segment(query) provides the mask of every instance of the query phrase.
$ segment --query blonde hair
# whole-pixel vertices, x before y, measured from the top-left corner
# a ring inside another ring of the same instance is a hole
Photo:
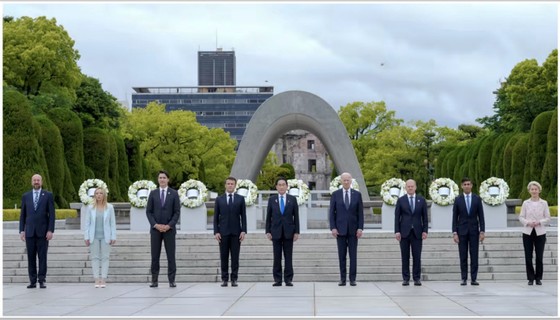
[[[532,185],[536,186],[539,190],[539,192],[542,192],[542,186],[536,181],[533,181],[529,182],[527,186],[527,190],[529,191]]]
[[[105,209],[107,206],[107,194],[105,190],[105,189],[98,187],[99,188],[96,188],[94,195],[99,190],[102,192],[103,196],[103,198],[101,202],[100,208]],[[98,203],[97,199],[96,198],[93,204],[93,208],[97,209]]]

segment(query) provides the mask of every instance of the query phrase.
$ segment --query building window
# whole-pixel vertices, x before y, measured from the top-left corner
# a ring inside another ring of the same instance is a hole
[[[308,186],[310,190],[315,190],[316,188],[316,182],[312,181],[308,181]]]
[[[316,172],[316,160],[314,159],[309,159],[308,162],[308,172],[312,172],[312,173]]]
[[[315,144],[314,140],[308,140],[307,143],[307,149],[310,150],[314,150],[315,148]]]

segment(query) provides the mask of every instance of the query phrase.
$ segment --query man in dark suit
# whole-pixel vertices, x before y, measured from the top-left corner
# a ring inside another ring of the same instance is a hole
[[[158,287],[158,278],[160,267],[160,258],[162,242],[164,242],[168,263],[168,279],[170,287],[176,287],[175,279],[176,273],[176,268],[175,251],[176,245],[175,241],[176,235],[176,224],[180,216],[180,200],[177,191],[169,187],[169,175],[165,170],[160,170],[158,176],[159,188],[152,191],[149,195],[146,210],[146,214],[150,224],[151,252],[151,266],[152,282],[149,287]]]
[[[281,177],[276,180],[277,195],[271,195],[268,201],[266,220],[266,237],[273,242],[273,275],[274,281],[273,286],[282,286],[282,251],[284,254],[285,263],[284,270],[284,279],[286,286],[293,286],[292,282],[294,273],[292,263],[293,244],[299,237],[299,208],[295,197],[286,193],[288,187],[286,178]]]
[[[26,242],[27,255],[28,261],[28,272],[30,283],[26,288],[36,288],[37,280],[42,288],[46,288],[47,259],[48,243],[53,237],[55,225],[55,214],[54,199],[52,193],[42,189],[42,177],[38,174],[32,175],[32,185],[33,189],[22,196],[19,230],[21,240]],[[39,261],[39,271],[37,274],[37,256]]]
[[[357,266],[357,253],[358,239],[362,236],[364,224],[363,204],[362,200],[361,193],[355,190],[351,189],[352,177],[349,173],[342,173],[341,178],[342,188],[332,193],[330,202],[329,215],[330,227],[333,237],[337,239],[337,244],[339,260],[340,279],[339,286],[346,286],[346,273],[347,275],[346,263],[347,251],[350,258],[350,269],[349,278],[351,286],[356,286]]]
[[[410,268],[409,264],[410,256],[410,251],[412,251],[413,261],[413,280],[415,286],[421,286],[421,260],[422,242],[427,238],[428,230],[428,224],[427,205],[426,201],[423,197],[416,194],[416,183],[413,179],[406,180],[406,188],[407,194],[398,199],[395,210],[395,232],[396,240],[399,241],[401,252],[403,286],[408,286],[410,279]]]
[[[477,281],[479,241],[484,241],[485,223],[482,201],[480,197],[471,192],[473,186],[471,180],[466,177],[462,179],[461,186],[463,191],[463,195],[459,195],[454,202],[453,208],[452,229],[454,242],[458,244],[460,260],[461,276],[461,286],[467,285],[467,260],[470,251],[471,271],[471,285],[480,285]]]
[[[229,278],[228,269],[228,261],[231,252],[231,285],[237,288],[240,246],[245,237],[247,230],[246,205],[244,197],[234,193],[237,180],[233,177],[227,177],[225,184],[226,193],[216,198],[215,202],[213,223],[215,239],[219,242],[220,252],[222,287],[227,287]]]

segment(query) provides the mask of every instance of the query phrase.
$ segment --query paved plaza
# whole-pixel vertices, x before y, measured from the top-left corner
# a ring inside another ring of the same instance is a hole
[[[494,317],[498,316],[531,318],[558,316],[557,280],[544,280],[542,286],[528,286],[526,281],[481,281],[480,286],[460,286],[458,281],[424,281],[422,286],[403,287],[400,282],[359,282],[356,287],[339,287],[336,282],[310,282],[294,283],[294,287],[272,287],[270,283],[239,283],[238,287],[221,288],[219,283],[178,283],[176,288],[169,288],[166,282],[160,283],[160,288],[149,288],[147,284],[108,283],[107,288],[94,288],[93,284],[48,283],[48,289],[27,289],[25,283],[3,284],[3,317],[11,317],[109,317],[218,317],[331,317],[425,317],[442,316],[465,317]]]

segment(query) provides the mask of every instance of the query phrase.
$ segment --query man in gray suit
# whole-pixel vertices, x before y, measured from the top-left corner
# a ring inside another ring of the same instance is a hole
[[[180,216],[180,200],[177,191],[169,187],[169,175],[165,170],[160,170],[158,176],[159,188],[152,191],[149,195],[146,210],[146,214],[150,224],[151,250],[151,266],[152,282],[149,287],[158,287],[158,278],[160,267],[160,258],[162,242],[164,242],[168,263],[168,278],[170,287],[176,287],[175,279],[176,271],[175,250],[176,224]]]

